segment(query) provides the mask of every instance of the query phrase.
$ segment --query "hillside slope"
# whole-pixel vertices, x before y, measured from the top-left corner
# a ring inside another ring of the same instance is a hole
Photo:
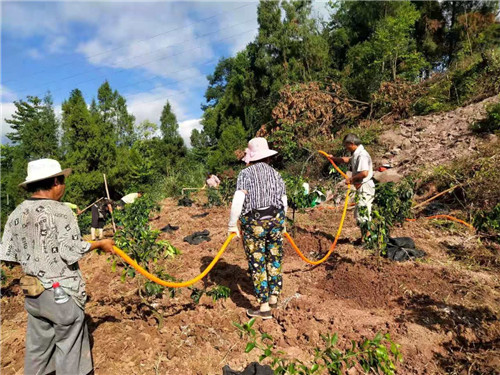
[[[376,160],[381,164],[388,162],[404,175],[417,171],[423,167],[427,169],[453,161],[459,157],[468,155],[477,150],[480,144],[498,141],[495,135],[479,137],[470,130],[470,125],[486,116],[485,106],[490,103],[499,102],[500,96],[494,96],[479,102],[447,112],[414,117],[398,121],[394,129],[385,131],[377,140],[386,150],[385,154]]]

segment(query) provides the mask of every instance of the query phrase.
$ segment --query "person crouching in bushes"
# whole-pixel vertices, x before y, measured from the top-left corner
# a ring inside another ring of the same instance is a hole
[[[247,309],[247,315],[251,317],[272,318],[271,309],[277,307],[278,298],[282,289],[282,277],[283,233],[285,229],[285,218],[287,207],[287,198],[284,182],[279,173],[268,164],[271,157],[278,153],[269,149],[266,138],[254,138],[249,141],[243,161],[249,166],[241,171],[237,179],[237,187],[233,198],[228,229],[229,233],[235,233],[240,237],[237,222],[239,217],[243,236],[243,242],[256,295],[260,305],[259,310]]]

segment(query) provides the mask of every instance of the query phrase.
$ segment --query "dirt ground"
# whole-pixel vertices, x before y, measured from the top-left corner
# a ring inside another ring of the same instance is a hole
[[[254,327],[273,336],[277,348],[294,357],[307,361],[313,357],[315,347],[321,345],[320,334],[338,332],[340,347],[347,347],[352,339],[373,338],[377,332],[389,333],[401,346],[404,362],[397,367],[400,374],[454,373],[459,374],[492,374],[500,372],[499,274],[498,255],[484,248],[465,227],[443,228],[424,220],[405,224],[403,228],[396,228],[393,235],[412,235],[418,247],[427,252],[429,257],[421,261],[397,263],[378,258],[351,243],[359,236],[350,212],[336,250],[329,260],[320,266],[312,267],[304,263],[289,246],[285,246],[284,273],[284,291],[271,321],[258,321]],[[89,254],[80,263],[90,297],[86,311],[93,344],[95,374],[221,374],[224,364],[240,370],[259,357],[257,351],[245,355],[246,339],[240,337],[232,322],[247,322],[244,310],[256,304],[241,242],[234,239],[223,257],[209,275],[196,286],[224,285],[232,289],[230,298],[215,302],[203,296],[198,306],[190,300],[190,290],[184,289],[172,298],[165,293],[162,298],[141,299],[137,288],[145,283],[141,276],[121,282],[119,266],[113,273],[107,255]],[[181,255],[165,261],[165,271],[183,281],[195,276],[211,261],[226,237],[227,208],[179,207],[173,199],[162,201],[161,214],[152,220],[152,226],[159,229],[168,224],[181,226],[177,232],[161,236],[183,251]],[[18,284],[20,272],[15,268],[10,271],[7,285],[2,289],[1,308],[1,374],[23,374],[24,339],[26,324],[26,314]],[[298,244],[309,257],[327,251],[332,233],[336,231],[340,213],[332,210],[318,210],[298,215],[296,228],[291,231]],[[210,230],[212,241],[190,246],[181,240],[189,234],[202,229]],[[191,215],[209,212],[207,217],[193,219]]]
[[[338,332],[340,348],[348,347],[351,340],[373,338],[377,332],[388,333],[401,346],[404,362],[398,365],[398,374],[500,374],[500,248],[483,246],[474,234],[460,225],[421,219],[393,229],[392,236],[411,236],[418,247],[429,254],[424,260],[398,263],[382,259],[353,244],[359,234],[350,211],[336,250],[324,264],[312,267],[303,262],[289,245],[285,245],[283,295],[271,321],[257,321],[254,327],[273,336],[276,348],[304,361],[313,358],[314,348],[321,345],[321,334]],[[227,364],[237,371],[258,358],[259,352],[244,353],[247,340],[240,337],[232,322],[248,322],[244,311],[256,304],[241,242],[235,239],[210,274],[195,286],[199,288],[218,284],[231,288],[231,298],[214,302],[205,295],[197,306],[190,298],[191,290],[182,289],[172,298],[165,292],[161,298],[142,298],[138,292],[145,280],[140,276],[122,282],[120,265],[113,273],[109,257],[93,252],[80,261],[89,297],[86,312],[92,339],[96,375],[147,374],[222,375],[222,367]],[[499,99],[491,98],[451,112],[418,117],[402,121],[396,129],[383,134],[380,141],[387,151],[381,160],[389,160],[403,174],[422,165],[437,165],[476,149],[479,143],[496,141],[477,137],[469,133],[468,124],[484,114],[484,104]],[[168,199],[162,202],[161,212],[152,219],[152,226],[159,229],[168,224],[181,226],[177,232],[161,235],[183,252],[175,258],[161,261],[166,272],[180,280],[192,279],[209,264],[227,236],[228,208],[204,208],[199,204],[192,207],[179,207],[176,200]],[[19,288],[20,268],[8,271],[9,277],[1,292],[1,374],[23,374],[24,338],[27,318]],[[304,253],[309,257],[320,256],[327,251],[340,219],[340,210],[314,210],[296,215],[296,227],[289,230]],[[210,230],[212,241],[190,246],[182,238],[204,228]],[[192,215],[208,212],[208,216],[192,219]]]

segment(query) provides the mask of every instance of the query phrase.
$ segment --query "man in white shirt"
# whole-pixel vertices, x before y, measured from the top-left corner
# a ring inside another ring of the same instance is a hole
[[[117,210],[122,210],[125,206],[125,205],[134,203],[137,199],[142,197],[144,192],[140,191],[136,193],[131,193],[124,196],[120,199],[116,205]]]
[[[343,143],[346,150],[352,153],[352,157],[336,157],[330,156],[335,163],[349,163],[350,169],[353,175],[346,182],[353,185],[356,189],[357,195],[357,202],[355,212],[355,217],[360,227],[371,220],[371,211],[375,193],[375,185],[373,181],[373,166],[371,158],[369,154],[363,146],[360,139],[355,134],[349,134],[344,137]],[[362,229],[362,236],[365,234]]]

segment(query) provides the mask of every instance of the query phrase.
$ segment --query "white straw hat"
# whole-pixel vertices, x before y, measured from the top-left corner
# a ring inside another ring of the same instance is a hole
[[[25,188],[28,184],[46,179],[63,175],[66,177],[73,171],[69,168],[62,170],[61,166],[59,162],[53,159],[37,159],[39,160],[32,161],[28,163],[26,181],[18,185]]]
[[[246,163],[252,162],[253,161],[257,161],[277,154],[278,152],[274,150],[270,150],[266,139],[261,137],[257,137],[250,140],[248,144],[248,148],[246,148],[245,152],[245,156],[242,160]]]

